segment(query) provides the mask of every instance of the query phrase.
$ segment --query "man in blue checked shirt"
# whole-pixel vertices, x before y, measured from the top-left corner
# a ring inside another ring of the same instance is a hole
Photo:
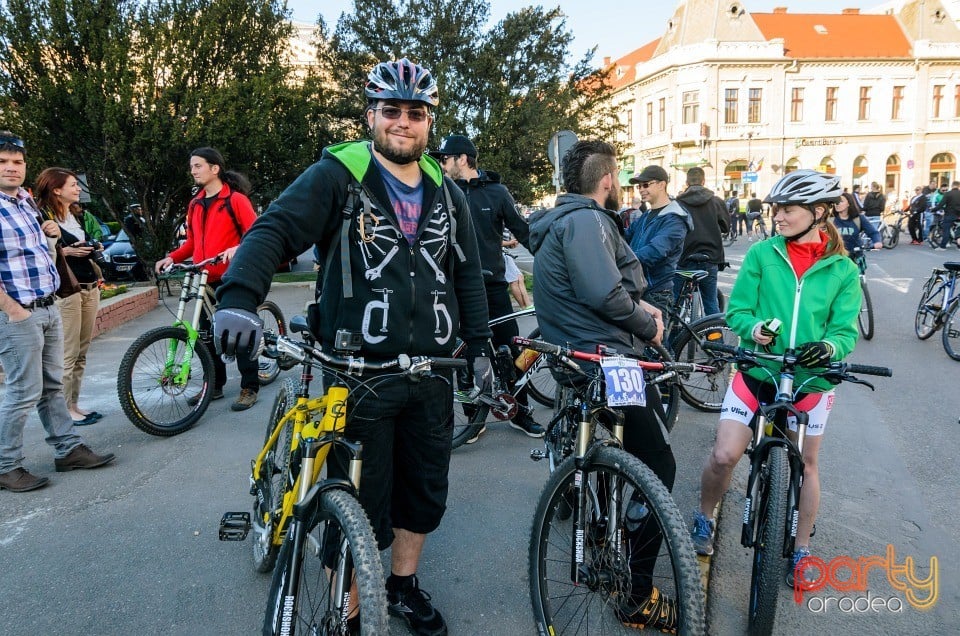
[[[22,440],[24,427],[31,409],[36,408],[47,435],[46,440],[54,449],[56,472],[100,467],[115,459],[113,454],[98,455],[89,448],[75,431],[65,401],[62,382],[63,366],[63,338],[60,312],[54,301],[60,281],[46,238],[59,239],[59,227],[55,221],[40,222],[39,209],[27,191],[22,188],[26,173],[25,143],[8,131],[0,131],[0,313],[0,360],[6,376],[6,390],[0,410],[4,415],[0,424],[0,488],[16,492],[26,492],[46,486],[49,478],[32,475],[23,466]]]

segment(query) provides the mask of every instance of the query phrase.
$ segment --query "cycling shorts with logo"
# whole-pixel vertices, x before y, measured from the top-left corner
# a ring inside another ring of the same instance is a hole
[[[720,419],[735,420],[749,427],[761,403],[766,404],[774,400],[777,387],[769,383],[764,383],[738,371],[728,387],[721,409]],[[794,405],[799,409],[808,413],[807,435],[814,436],[822,435],[834,402],[835,390],[822,393],[799,393]],[[797,432],[796,416],[788,415],[787,422],[789,431]]]

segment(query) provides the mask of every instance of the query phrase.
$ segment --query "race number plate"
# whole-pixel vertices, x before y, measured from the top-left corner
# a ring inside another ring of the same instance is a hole
[[[605,378],[607,405],[612,406],[646,406],[645,386],[643,370],[639,365],[639,361],[629,358],[617,356],[601,358],[601,365]]]

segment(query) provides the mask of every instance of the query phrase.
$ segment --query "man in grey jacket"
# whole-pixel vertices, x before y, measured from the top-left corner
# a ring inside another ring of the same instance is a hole
[[[617,212],[620,203],[616,151],[612,145],[599,141],[582,141],[575,144],[564,158],[563,178],[567,193],[558,197],[557,207],[534,216],[530,223],[531,251],[535,254],[534,271],[538,320],[544,340],[583,351],[595,352],[598,344],[610,346],[625,354],[641,355],[646,342],[660,343],[663,333],[661,311],[640,299],[646,285],[641,264],[620,233]],[[654,524],[647,524],[628,539],[634,547],[630,558],[632,593],[614,609],[619,620],[628,626],[638,628],[648,626],[665,631],[677,628],[675,602],[653,586],[651,576],[662,538]],[[676,466],[666,430],[654,406],[661,400],[655,387],[646,387],[646,406],[621,407],[625,415],[624,448],[649,466],[668,488],[673,488]]]

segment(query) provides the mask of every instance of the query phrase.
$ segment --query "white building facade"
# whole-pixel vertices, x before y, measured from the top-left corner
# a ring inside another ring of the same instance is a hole
[[[683,183],[688,167],[703,166],[709,184],[715,191],[766,194],[777,179],[793,169],[810,168],[839,174],[845,187],[878,182],[893,199],[933,180],[958,180],[957,159],[960,154],[960,28],[938,0],[905,1],[871,14],[848,8],[837,14],[792,14],[785,7],[766,14],[750,14],[741,2],[729,0],[681,0],[662,37],[614,62],[615,100],[627,133],[618,140],[626,147],[623,163],[627,170],[638,170],[653,163],[668,168],[674,183]]]

